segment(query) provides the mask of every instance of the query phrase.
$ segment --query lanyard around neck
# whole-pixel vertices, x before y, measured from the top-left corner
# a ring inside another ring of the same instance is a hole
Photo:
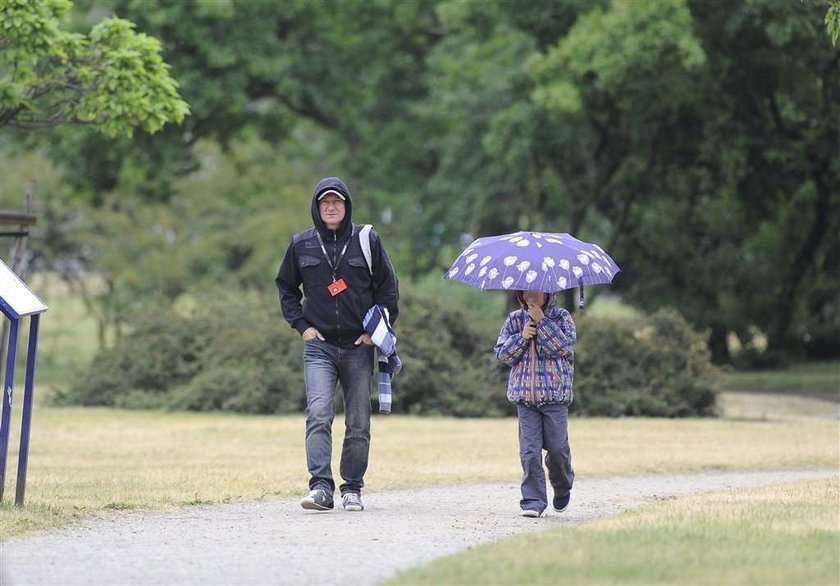
[[[335,265],[333,265],[331,258],[327,252],[319,230],[316,229],[316,233],[321,249],[332,272],[334,281],[336,280],[336,269],[340,264],[353,237],[355,226],[352,226],[350,237],[345,243]]]

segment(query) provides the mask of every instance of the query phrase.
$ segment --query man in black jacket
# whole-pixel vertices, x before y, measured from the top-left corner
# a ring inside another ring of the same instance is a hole
[[[354,511],[364,510],[360,494],[369,457],[371,408],[370,395],[374,362],[374,345],[362,326],[367,311],[375,304],[388,308],[392,324],[398,316],[398,279],[376,232],[370,231],[370,267],[366,261],[359,238],[360,226],[352,224],[352,201],[347,186],[337,176],[320,180],[313,193],[311,209],[314,226],[294,236],[288,246],[276,279],[283,316],[305,341],[304,368],[307,401],[306,448],[310,493],[300,501],[303,509],[332,510],[335,485],[331,471],[332,425],[335,414],[333,399],[336,383],[341,382],[345,408],[345,437],[341,454],[340,473],[344,481],[340,488],[344,509]]]

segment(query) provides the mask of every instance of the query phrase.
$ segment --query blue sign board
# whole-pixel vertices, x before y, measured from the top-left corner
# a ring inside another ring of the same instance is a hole
[[[2,396],[2,418],[0,418],[0,503],[3,498],[13,393],[13,385],[20,318],[30,317],[29,339],[25,377],[23,410],[19,451],[17,483],[15,505],[22,506],[24,498],[34,386],[35,359],[40,316],[49,307],[0,259],[0,310],[10,321],[9,337],[6,362],[5,379]]]

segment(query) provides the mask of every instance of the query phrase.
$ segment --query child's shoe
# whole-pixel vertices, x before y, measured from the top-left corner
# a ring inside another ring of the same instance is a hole
[[[555,494],[553,501],[553,507],[556,512],[561,512],[565,511],[569,504],[570,500],[570,493],[562,497]]]

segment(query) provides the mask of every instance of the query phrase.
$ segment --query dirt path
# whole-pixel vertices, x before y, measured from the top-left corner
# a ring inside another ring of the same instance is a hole
[[[189,507],[168,513],[132,513],[46,534],[8,540],[0,545],[0,585],[47,584],[375,584],[404,569],[480,544],[510,537],[517,534],[580,524],[662,499],[703,492],[836,475],[837,470],[741,472],[620,478],[578,479],[570,507],[564,514],[551,513],[534,520],[518,516],[518,484],[447,487],[365,494],[365,512],[351,513],[340,510],[324,513],[304,512],[295,501]]]

